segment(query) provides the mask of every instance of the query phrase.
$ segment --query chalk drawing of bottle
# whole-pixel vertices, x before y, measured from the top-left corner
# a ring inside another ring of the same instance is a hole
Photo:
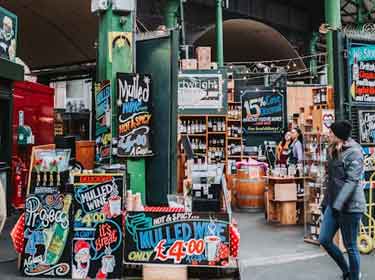
[[[208,226],[208,231],[209,235],[205,237],[205,243],[206,247],[205,252],[207,259],[210,262],[215,261],[218,255],[219,250],[221,241],[220,237],[216,236],[215,234],[216,226],[215,224],[212,220]]]
[[[359,68],[357,56],[354,57],[353,70],[353,81],[357,82],[359,79]]]

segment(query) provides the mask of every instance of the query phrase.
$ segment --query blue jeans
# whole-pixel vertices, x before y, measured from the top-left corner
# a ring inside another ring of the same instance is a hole
[[[331,207],[327,207],[324,213],[324,217],[322,222],[320,236],[319,240],[321,245],[324,247],[327,252],[341,269],[344,275],[349,275],[350,280],[359,280],[360,264],[360,254],[357,245],[357,237],[362,213],[345,213],[334,211]],[[348,254],[349,266],[342,253],[337,246],[333,242],[333,238],[338,230],[340,228],[345,248],[346,248]]]

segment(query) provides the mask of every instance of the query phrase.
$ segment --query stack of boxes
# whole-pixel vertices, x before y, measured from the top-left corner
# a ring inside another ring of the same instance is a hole
[[[202,70],[217,69],[217,64],[212,62],[211,57],[211,47],[197,47],[196,50],[196,59],[181,59],[180,64],[181,71],[182,70]]]

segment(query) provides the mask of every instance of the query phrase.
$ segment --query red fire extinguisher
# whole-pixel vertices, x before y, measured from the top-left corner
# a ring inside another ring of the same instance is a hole
[[[25,163],[19,157],[15,156],[12,159],[12,169],[13,173],[12,180],[12,186],[14,186],[13,196],[12,199],[12,203],[13,207],[17,209],[24,208],[25,204],[26,189],[27,175],[27,169]]]

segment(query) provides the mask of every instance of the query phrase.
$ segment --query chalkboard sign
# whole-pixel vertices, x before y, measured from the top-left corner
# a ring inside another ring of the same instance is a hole
[[[194,212],[186,213],[133,212],[128,212],[126,218],[125,247],[125,262],[130,264],[143,263],[208,266],[227,266],[229,258],[229,237],[228,228],[229,218],[227,214]]]
[[[354,102],[375,103],[375,45],[367,45],[365,46],[357,47],[353,47],[349,49],[349,55],[348,59],[349,67],[349,81],[350,91]]]
[[[129,74],[117,73],[117,80],[118,130],[119,141],[118,139],[117,156],[120,157],[142,157],[152,155],[150,140],[151,132],[151,126],[150,128],[152,114],[151,113],[151,79],[150,75],[140,74]]]
[[[72,207],[72,195],[52,191],[49,193],[42,193],[29,195],[26,200],[25,209],[25,229],[24,233],[25,243],[22,268],[24,275],[38,277],[61,277],[68,278],[71,274],[70,264],[71,254],[71,241],[70,234],[71,230],[70,215]]]
[[[106,279],[121,278],[123,249],[122,228],[122,211],[124,210],[122,197],[123,193],[123,176],[120,174],[97,174],[93,175],[78,175],[74,177],[74,206],[75,204],[73,242],[72,246],[73,256],[71,259],[72,263],[72,277],[75,279]]]
[[[208,70],[206,71],[185,71],[179,74],[178,79],[178,108],[180,113],[187,114],[197,113],[212,114],[226,114],[226,93],[225,82],[223,78],[223,72],[220,70]]]
[[[95,88],[96,120],[96,162],[105,162],[110,158],[111,154],[111,141],[112,137],[111,130],[111,121],[112,116],[111,103],[111,90],[109,81],[105,81],[96,85]]]
[[[246,134],[257,133],[281,133],[284,128],[284,96],[277,91],[270,90],[260,91],[250,91],[246,90],[241,97],[242,111],[242,120],[243,129]]]
[[[360,143],[362,144],[371,145],[375,145],[375,110],[361,110],[358,112],[359,116],[359,131]]]

